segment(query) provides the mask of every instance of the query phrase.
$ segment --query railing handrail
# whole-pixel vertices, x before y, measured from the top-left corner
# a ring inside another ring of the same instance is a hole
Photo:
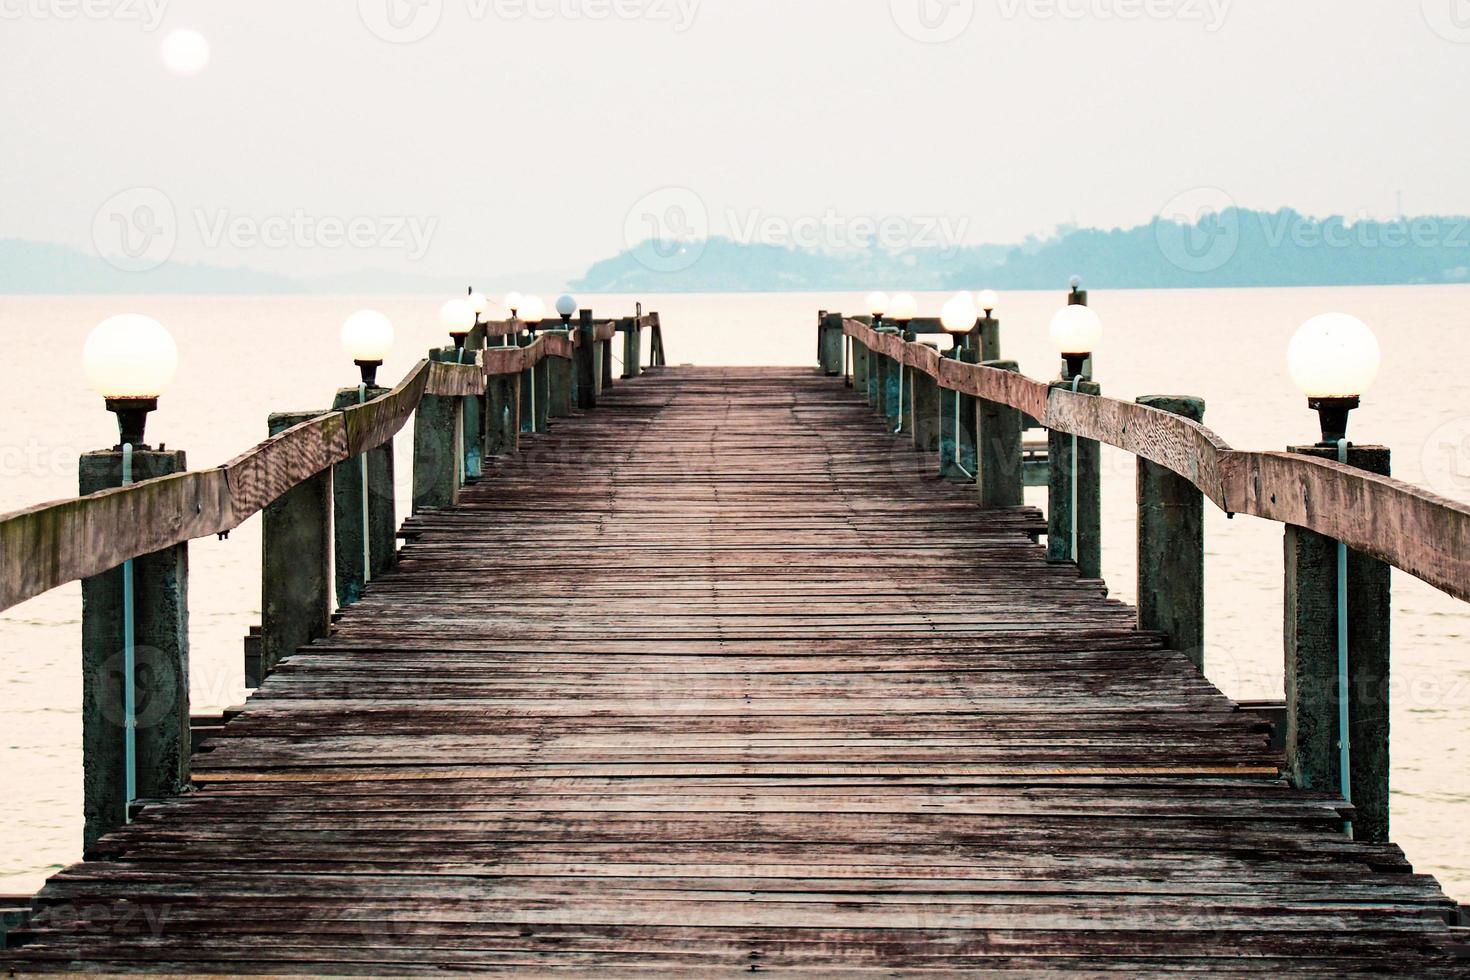
[[[633,329],[635,325],[640,329],[656,329],[658,325],[658,313],[652,313],[637,317],[597,318],[592,319],[598,340],[610,339],[618,332]],[[477,328],[483,336],[490,337],[512,336],[528,329],[530,325],[522,320],[514,318],[508,320],[486,321],[479,324]],[[541,330],[562,330],[568,325],[558,318],[542,320],[536,327]],[[574,318],[569,326],[576,328],[581,322]]]
[[[404,427],[425,396],[455,397],[485,394],[487,378],[517,375],[549,357],[571,359],[581,337],[575,329],[570,336],[545,332],[525,347],[494,347],[464,352],[476,358],[471,364],[420,360],[390,392],[368,403],[328,411],[265,440],[221,466],[165,476],[85,496],[45,502],[0,516],[0,612],[58,586],[109,571],[126,561],[192,540],[232,530],[293,488],[332,467],[388,442]],[[615,333],[614,321],[594,321],[596,341],[610,339]]]
[[[1344,543],[1354,550],[1386,562],[1459,599],[1470,602],[1470,507],[1408,483],[1328,460],[1285,452],[1237,451],[1207,427],[1162,410],[1122,400],[1059,389],[1016,372],[944,358],[932,347],[872,328],[862,321],[844,318],[843,333],[871,349],[935,379],[944,388],[1005,405],[1030,415],[1049,429],[1112,445],[1166,468],[1190,481],[1221,510],[1302,527]]]

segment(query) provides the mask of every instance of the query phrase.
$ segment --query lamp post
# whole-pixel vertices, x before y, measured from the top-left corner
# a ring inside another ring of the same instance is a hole
[[[569,294],[562,294],[555,302],[556,311],[563,321],[563,329],[571,330],[571,319],[578,311],[579,307],[576,298]]]
[[[1095,579],[1101,576],[1100,449],[1098,442],[1049,429],[1048,442],[1049,472],[1048,559],[1055,562],[1073,562],[1084,578]],[[1084,374],[1089,358],[1101,342],[1102,324],[1096,314],[1084,305],[1067,305],[1053,316],[1049,329],[1051,340],[1064,361],[1063,379],[1052,383],[1052,388],[1066,389],[1075,394],[1100,395],[1100,387]]]
[[[393,445],[391,440],[337,465],[333,472],[335,578],[339,607],[358,602],[368,582],[392,566],[395,559],[395,504],[393,494]],[[377,383],[377,372],[394,344],[395,332],[390,320],[376,310],[360,310],[347,317],[341,328],[341,346],[362,372],[359,385],[338,390],[332,406],[337,411],[363,404],[386,393]]]
[[[478,292],[471,286],[467,288],[467,298],[470,302],[475,313],[477,325],[485,321],[489,305],[489,301],[486,296]]]
[[[449,334],[461,361],[467,336],[479,320],[471,298],[455,297],[445,302],[440,311],[440,322]]]
[[[570,416],[575,400],[574,392],[576,371],[572,359],[558,357],[549,360],[547,364],[547,417],[564,418]],[[563,294],[557,298],[554,307],[562,322],[561,328],[569,342],[573,335],[572,318],[580,311],[577,299],[569,294]],[[634,345],[633,366],[637,366],[637,349]],[[632,337],[637,338],[636,321]]]
[[[1328,313],[1310,319],[1297,330],[1290,343],[1287,355],[1289,372],[1293,380],[1307,397],[1309,407],[1319,413],[1322,440],[1318,445],[1335,447],[1346,438],[1348,414],[1361,405],[1361,397],[1375,382],[1381,363],[1381,351],[1375,336],[1361,320],[1342,313]]]
[[[523,296],[519,309],[520,319],[527,325],[530,332],[533,337],[545,317],[546,310],[545,305],[540,299],[534,296]]]
[[[917,315],[917,303],[914,297],[908,293],[899,293],[891,299],[888,313],[889,317],[897,323],[901,333],[908,325]]]
[[[1344,543],[1288,523],[1285,534],[1287,769],[1294,784],[1320,789],[1336,788],[1355,808],[1355,819],[1345,826],[1360,841],[1382,842],[1388,838],[1391,578],[1387,564],[1348,549]],[[1308,319],[1294,334],[1286,351],[1289,374],[1318,415],[1321,440],[1314,445],[1288,446],[1289,453],[1330,460],[1385,477],[1392,473],[1389,448],[1348,443],[1348,417],[1377,379],[1382,353],[1372,330],[1359,319],[1337,312]],[[1308,506],[1331,507],[1330,498],[1304,476],[1303,496]]]
[[[133,559],[82,582],[82,736],[86,778],[84,782],[84,846],[88,848],[102,835],[128,822],[128,805],[135,799],[175,795],[187,786],[189,753],[187,544],[181,544]],[[118,420],[118,444],[112,449],[81,454],[78,467],[80,493],[87,495],[185,471],[185,453],[144,445],[147,417],[177,374],[177,348],[167,330],[155,320],[138,314],[124,314],[103,320],[90,332],[83,349],[83,374]]]
[[[872,318],[871,326],[875,329],[881,329],[882,321],[890,306],[890,297],[886,292],[875,291],[870,293],[866,299],[866,307]]]
[[[994,290],[984,290],[977,293],[975,301],[977,307],[983,314],[978,325],[979,348],[981,353],[980,359],[981,363],[1000,359],[1001,355],[1000,334],[1000,324],[993,314],[998,307],[999,297]]]
[[[523,431],[538,432],[543,430],[544,426],[538,410],[538,390],[541,386],[541,377],[544,373],[544,363],[527,368],[525,377],[528,381],[528,397],[529,417],[523,427]],[[545,315],[545,305],[538,297],[531,295],[521,296],[519,309],[520,317],[527,327],[529,338],[533,341]]]
[[[350,315],[342,325],[340,336],[342,347],[360,369],[362,386],[369,388],[376,386],[376,373],[394,343],[394,328],[386,316],[374,310],[361,310]]]
[[[148,414],[156,409],[160,395],[171,383],[177,371],[177,348],[169,332],[155,320],[139,314],[123,314],[106,319],[96,326],[86,340],[83,352],[84,371],[90,384],[104,398],[107,409],[117,416],[119,431],[118,451],[128,444],[135,450],[148,450],[143,441]]]
[[[940,322],[943,329],[951,336],[956,350],[966,343],[978,328],[978,311],[975,303],[968,293],[960,293],[951,298],[941,310]]]
[[[917,302],[911,294],[901,293],[891,298],[889,309],[889,316],[895,323],[895,331],[901,340],[906,342],[910,339],[908,335],[908,327],[917,314]],[[895,434],[903,431],[906,368],[901,356],[897,361],[896,396],[890,404],[885,401],[886,416],[896,420]]]
[[[1051,340],[1063,359],[1065,366],[1063,380],[1084,379],[1084,371],[1087,361],[1101,341],[1102,325],[1098,316],[1089,307],[1078,305],[1069,305],[1058,311],[1051,320],[1049,329]]]
[[[941,430],[942,465],[947,475],[955,475],[946,471],[951,466],[963,480],[973,479],[975,474],[965,464],[969,447],[974,444],[973,431],[973,402],[956,390],[948,393],[953,403],[953,420],[949,428],[948,453],[943,451],[947,443]],[[978,328],[978,312],[974,302],[968,293],[960,293],[947,302],[941,311],[940,325],[952,339],[951,355],[955,360],[969,361],[974,353],[971,339]],[[971,408],[971,426],[964,426],[962,412],[967,402]]]

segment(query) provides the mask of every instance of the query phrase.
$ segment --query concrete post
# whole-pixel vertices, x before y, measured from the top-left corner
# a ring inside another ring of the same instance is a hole
[[[548,384],[549,392],[547,400],[549,416],[553,418],[565,418],[571,415],[574,404],[574,366],[572,361],[561,357],[552,357],[547,359]],[[557,336],[570,338],[575,335],[573,330],[555,330]]]
[[[414,417],[413,510],[415,514],[425,509],[451,507],[455,504],[459,487],[459,474],[456,450],[459,433],[461,397],[425,396],[421,400]],[[454,348],[430,350],[430,359],[436,361],[453,361],[457,357]]]
[[[187,787],[189,777],[188,548],[183,544],[135,559],[132,564],[133,601],[132,605],[136,798],[160,798],[178,794]],[[82,581],[82,713],[84,849],[89,851],[101,836],[125,824],[127,815],[125,676],[125,592],[122,566]],[[79,489],[83,496],[122,485],[122,454],[116,450],[84,453],[79,459]],[[133,483],[186,471],[184,452],[144,450],[132,454]]]
[[[544,358],[532,367],[532,376],[537,386],[536,393],[536,407],[535,432],[545,432],[549,430],[549,421],[551,417],[551,362],[554,358]]]
[[[520,374],[487,377],[486,455],[496,457],[510,455],[518,451],[521,431],[520,416]]]
[[[979,359],[981,363],[1000,360],[1002,356],[1001,349],[1000,321],[993,317],[980,319],[978,326]]]
[[[821,369],[826,376],[836,376],[842,374],[844,336],[842,330],[842,315],[838,313],[828,313],[822,319],[819,325],[819,361]]]
[[[579,344],[576,350],[577,405],[584,410],[595,408],[597,404],[600,374],[596,348],[593,314],[591,310],[580,310],[579,331]]]
[[[1048,514],[1048,560],[1054,562],[1074,562],[1085,579],[1101,578],[1100,445],[1094,440],[1076,439],[1076,553],[1073,552],[1073,436],[1049,429],[1048,448],[1050,472]],[[1087,394],[1100,394],[1100,385],[1091,381],[1081,381],[1075,390]],[[1073,381],[1053,381],[1051,387],[1072,391]]]
[[[1314,532],[1288,525],[1285,532],[1285,678],[1287,709],[1286,755],[1288,775],[1294,785],[1322,792],[1338,792],[1340,785],[1337,619],[1337,542]],[[1357,810],[1353,835],[1362,841],[1387,842],[1389,833],[1389,713],[1391,585],[1388,565],[1349,550],[1347,573],[1349,732],[1351,795]],[[1391,475],[1391,453],[1382,446],[1350,446],[1347,464],[1381,475]],[[1337,449],[1305,445],[1288,449],[1293,453],[1337,460]]]
[[[623,334],[623,372],[622,377],[626,379],[637,378],[641,373],[641,314],[625,321],[626,328]]]
[[[889,357],[885,366],[884,386],[882,396],[883,414],[891,431],[898,428],[903,415],[903,406],[900,394],[905,400],[908,394],[907,373],[899,359]],[[900,391],[900,376],[903,375],[902,392]]]
[[[599,342],[599,355],[601,359],[600,366],[601,388],[599,392],[609,390],[614,386],[613,375],[613,343],[611,338]]]
[[[852,347],[853,353],[853,383],[855,390],[866,396],[868,385],[868,379],[870,355],[866,346],[854,338]]]
[[[332,610],[332,473],[324,472],[292,488],[264,509],[262,516],[262,616],[259,663],[255,677],[247,677],[247,686],[256,687],[284,659],[316,639],[328,635]],[[272,436],[319,416],[320,412],[271,413],[267,422]]]
[[[1186,655],[1203,671],[1204,607],[1203,493],[1186,479],[1141,457],[1137,458],[1137,576],[1138,622],[1141,629],[1164,633],[1170,646]],[[1149,396],[1137,398],[1139,404],[1176,414],[1195,422],[1203,421],[1205,406],[1203,399],[1179,396]]]
[[[394,443],[390,440],[366,454],[368,474],[368,506],[367,535],[370,560],[366,575],[364,571],[364,535],[361,457],[350,459],[333,467],[334,560],[338,607],[352,604],[360,599],[367,580],[385,573],[396,563],[396,512],[394,492]],[[339,389],[334,399],[333,408],[339,410],[359,404],[359,387]],[[373,387],[366,390],[366,399],[370,401],[389,393],[387,388]]]
[[[975,399],[977,415],[977,456],[976,481],[980,507],[990,508],[1020,507],[1024,504],[1023,439],[1023,414],[1012,407],[984,399]],[[984,366],[1014,372],[1020,371],[1016,361],[988,360]]]

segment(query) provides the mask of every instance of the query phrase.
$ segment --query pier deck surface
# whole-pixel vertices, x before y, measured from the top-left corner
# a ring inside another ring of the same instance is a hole
[[[1457,975],[1446,916],[1455,906],[1393,846],[1357,845],[1342,835],[1342,801],[1287,787],[1263,730],[1095,583],[1045,559],[1035,510],[980,511],[969,488],[937,481],[933,459],[914,452],[839,381],[792,369],[661,369],[609,391],[597,410],[560,422],[463,492],[461,507],[412,518],[400,565],[343,614],[334,635],[286,660],[193,764],[198,792],[148,805],[89,861],[60,872],[41,893],[28,944],[2,954],[9,969],[272,972],[584,971],[602,976],[971,971],[977,970]]]

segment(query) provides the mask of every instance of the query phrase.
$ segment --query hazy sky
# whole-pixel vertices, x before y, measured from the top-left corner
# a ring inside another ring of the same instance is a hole
[[[428,273],[576,269],[622,248],[653,220],[671,231],[808,236],[835,247],[850,244],[870,220],[908,216],[911,236],[1009,242],[1068,221],[1105,226],[1142,224],[1181,194],[1206,186],[1247,207],[1295,206],[1311,213],[1393,215],[1402,190],[1408,212],[1470,212],[1470,133],[1458,108],[1470,86],[1470,2],[1461,0],[858,0],[0,0],[0,72],[6,116],[0,130],[0,235],[66,243],[90,250],[157,214],[155,188],[172,214],[172,257],[298,273],[380,266]],[[211,62],[192,78],[170,72],[159,53],[164,37],[178,28],[197,28],[211,43]]]

